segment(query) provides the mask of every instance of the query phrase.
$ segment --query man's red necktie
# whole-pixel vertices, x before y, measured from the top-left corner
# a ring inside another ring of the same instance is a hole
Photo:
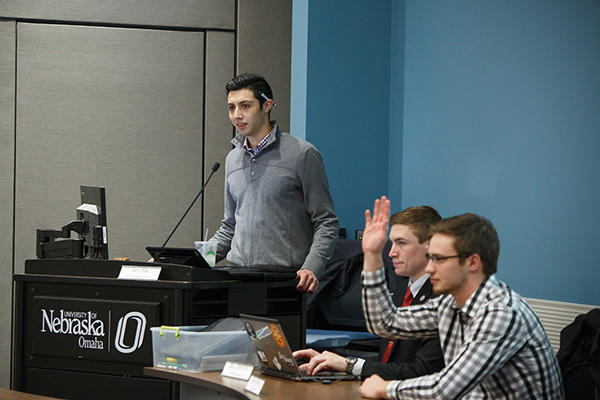
[[[381,362],[386,363],[388,362],[393,346],[394,342],[394,339],[390,339],[382,357],[382,358]],[[409,286],[405,295],[402,302],[401,307],[404,307],[410,305],[413,299],[412,293]]]

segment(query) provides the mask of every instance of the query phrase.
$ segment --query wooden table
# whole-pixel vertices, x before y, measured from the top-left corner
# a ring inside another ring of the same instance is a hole
[[[268,400],[272,399],[307,400],[317,399],[321,400],[362,399],[358,392],[361,381],[344,381],[332,384],[325,384],[317,382],[300,382],[264,375],[255,370],[252,374],[266,381],[259,397],[243,389],[245,388],[247,381],[232,378],[222,377],[219,372],[192,372],[167,370],[163,368],[146,367],[143,372],[149,376],[168,379],[216,393],[220,393],[220,399],[224,395],[232,399],[247,400]],[[182,387],[182,399],[186,398],[185,394],[187,390]],[[207,398],[204,392],[202,399]]]
[[[58,399],[42,396],[16,391],[0,388],[0,400],[58,400]]]

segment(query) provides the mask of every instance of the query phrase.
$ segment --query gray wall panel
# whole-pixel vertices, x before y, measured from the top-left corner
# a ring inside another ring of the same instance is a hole
[[[225,105],[224,83],[237,72],[252,71],[264,74],[273,85],[278,106],[273,115],[286,130],[289,125],[289,99],[291,24],[291,0],[273,2],[244,0],[110,0],[102,2],[86,0],[59,0],[51,2],[0,0],[0,17],[20,19],[21,23],[0,20],[0,183],[4,189],[0,194],[0,288],[5,298],[0,307],[3,318],[0,330],[0,367],[8,366],[10,358],[9,337],[11,272],[22,272],[24,259],[35,257],[35,228],[58,229],[75,218],[75,209],[79,204],[79,184],[107,186],[110,255],[146,260],[145,245],[161,245],[196,194],[215,160],[224,164],[233,132]],[[222,218],[224,174],[223,166],[208,187],[205,200],[205,225],[214,233]],[[169,244],[177,246],[191,246],[193,241],[202,237],[201,204],[196,204]],[[152,26],[208,29],[207,33],[182,30],[153,30]],[[15,247],[13,252],[13,180],[16,176]],[[8,367],[0,370],[0,387],[9,387]],[[19,89],[15,120],[15,88]],[[16,154],[14,140],[15,126],[17,131]],[[136,29],[128,29],[124,25],[137,25]]]
[[[233,136],[233,128],[229,118],[226,104],[225,83],[234,76],[234,60],[235,34],[227,32],[207,32],[206,90],[206,142],[205,167],[208,174],[214,162],[221,162],[221,169],[216,173],[207,189],[205,199],[205,223],[211,237],[215,232],[223,218],[223,204],[225,157],[232,147],[230,142]]]
[[[0,21],[0,73],[0,188],[0,227],[1,231],[0,236],[0,355],[0,387],[8,387],[10,376],[11,313],[12,283],[13,196],[14,156],[14,116],[15,94],[15,23],[10,21]]]
[[[283,130],[289,132],[291,63],[291,30],[292,0],[271,1],[265,0],[239,0],[238,73],[247,72],[261,73],[268,80],[274,93],[274,98],[277,108],[271,113],[271,117],[277,120]]]
[[[79,184],[106,186],[110,255],[140,260],[148,260],[144,248],[148,244],[161,245],[197,191],[202,172],[202,138],[204,33],[32,24],[18,24],[18,78],[16,223],[16,268],[21,268],[25,259],[35,257],[35,228],[59,228],[74,219],[79,200]],[[200,237],[200,211],[195,208],[169,244],[188,245],[189,237]]]
[[[72,21],[111,24],[126,24],[205,28],[218,29],[235,29],[235,0],[105,0],[101,1],[93,0],[60,0],[46,1],[24,0],[0,0],[0,17],[63,21]]]

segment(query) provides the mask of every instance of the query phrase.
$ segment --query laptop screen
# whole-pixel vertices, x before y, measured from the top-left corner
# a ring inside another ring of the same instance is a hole
[[[282,372],[299,375],[299,371],[298,366],[293,356],[291,349],[279,322],[275,319],[240,314],[240,317],[244,323],[246,331],[249,336],[257,354],[261,365],[261,369],[270,369],[274,371]]]
[[[155,247],[149,246],[145,248],[153,258],[155,262],[194,266],[198,268],[211,269],[211,268],[206,261],[198,251],[196,248],[183,248],[161,247]]]

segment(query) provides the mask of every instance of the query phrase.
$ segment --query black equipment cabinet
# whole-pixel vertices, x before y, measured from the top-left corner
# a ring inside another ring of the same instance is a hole
[[[144,376],[142,368],[153,365],[151,327],[158,326],[206,325],[225,317],[237,317],[240,312],[280,319],[292,348],[302,348],[305,343],[306,319],[306,297],[295,290],[296,279],[283,279],[281,274],[272,276],[267,273],[261,278],[248,281],[232,280],[225,271],[201,270],[193,267],[168,264],[153,264],[108,260],[41,260],[26,260],[24,274],[14,274],[15,296],[12,389],[24,392],[74,400],[121,399],[141,398],[174,400],[179,398],[178,385],[170,381]],[[159,281],[117,279],[123,266],[138,267],[161,266]]]

